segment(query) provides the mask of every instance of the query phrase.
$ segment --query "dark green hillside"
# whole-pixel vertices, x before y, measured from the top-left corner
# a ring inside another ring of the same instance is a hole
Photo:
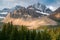
[[[53,29],[55,28],[49,29],[45,28],[45,29],[42,30],[44,31],[40,30],[29,30],[24,26],[16,26],[11,24],[13,23],[6,23],[8,24],[4,24],[2,30],[0,32],[0,40],[60,40],[60,30],[59,32],[60,28],[60,27],[56,26],[59,28]],[[18,27],[20,27],[19,29],[18,31]]]

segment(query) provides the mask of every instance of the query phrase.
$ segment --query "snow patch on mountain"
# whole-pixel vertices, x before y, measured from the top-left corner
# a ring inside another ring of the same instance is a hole
[[[53,11],[51,9],[53,9],[52,7],[49,8],[46,6],[44,4],[38,3],[32,5],[34,5],[28,6],[28,9],[30,9],[36,11],[37,13],[43,14],[43,15],[48,15],[51,14]],[[50,8],[51,8],[51,9]]]
[[[0,15],[0,18],[4,18],[6,17],[1,17]]]
[[[44,15],[50,15],[48,13],[40,12],[41,11],[37,11],[35,12],[40,13]]]
[[[0,14],[7,14],[9,12],[3,12],[1,13]]]

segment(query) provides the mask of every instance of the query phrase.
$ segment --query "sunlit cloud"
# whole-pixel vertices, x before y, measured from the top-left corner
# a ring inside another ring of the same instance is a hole
[[[54,11],[58,8],[51,6],[47,6],[47,8],[49,8],[53,11]]]

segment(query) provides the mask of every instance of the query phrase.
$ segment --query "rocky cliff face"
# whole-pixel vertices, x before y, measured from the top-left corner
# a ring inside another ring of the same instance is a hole
[[[47,17],[49,16],[46,15],[41,13],[44,13],[42,12],[38,13],[40,12],[35,12],[38,10],[33,9],[32,11],[30,8],[26,8],[18,6],[19,7],[14,8],[13,11],[10,11],[7,16],[6,16],[2,22],[9,23],[7,22],[11,22],[15,25],[22,25],[29,26],[27,28],[31,29],[35,29],[41,26],[50,25],[58,25],[56,24],[58,23],[53,20]]]
[[[40,3],[35,3],[37,4],[34,4],[30,6],[26,7],[31,10],[38,11],[38,13],[46,15],[51,14],[53,11],[48,8],[44,5]]]
[[[6,23],[11,22],[15,25],[22,25],[29,26],[26,28],[32,29],[36,29],[40,27],[41,26],[54,25],[58,25],[56,24],[58,23],[53,20],[49,18],[44,16],[40,18],[32,18],[24,19],[23,17],[21,18],[14,18],[10,17],[10,14],[6,15],[8,16],[2,21]]]
[[[60,8],[59,8],[53,12],[54,13],[50,15],[51,18],[56,20],[60,20]]]

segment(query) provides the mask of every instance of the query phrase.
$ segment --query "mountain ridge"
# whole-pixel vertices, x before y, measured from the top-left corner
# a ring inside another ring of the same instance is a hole
[[[50,15],[50,19],[51,18],[55,20],[60,20],[60,7],[54,11],[53,14]]]
[[[35,7],[32,7],[33,9],[30,9],[31,7],[25,8],[25,7],[20,7],[20,6],[16,7],[16,9],[13,9],[13,11],[8,12],[8,15],[4,18],[4,20],[1,22],[8,23],[8,22],[12,22],[14,25],[25,25],[25,26],[28,26],[27,28],[29,28],[29,29],[35,29],[41,26],[46,26],[47,25],[48,26],[48,25],[51,25],[54,26],[54,25],[57,25],[57,22],[48,17],[50,15],[46,15],[44,14],[44,11],[41,12],[40,10],[38,10]],[[35,11],[39,11],[40,13],[37,12]],[[48,9],[49,10],[49,9]],[[42,13],[43,13],[43,14]],[[49,13],[48,14],[49,14]]]

